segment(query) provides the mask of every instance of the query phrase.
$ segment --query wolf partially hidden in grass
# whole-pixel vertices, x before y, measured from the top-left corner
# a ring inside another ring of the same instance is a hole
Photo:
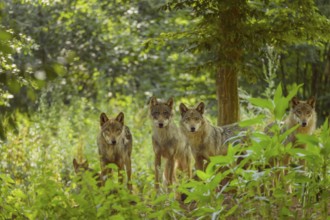
[[[127,186],[130,191],[132,191],[131,176],[132,171],[131,166],[132,140],[132,136],[130,131],[128,127],[124,123],[124,115],[121,111],[116,118],[111,118],[109,119],[105,113],[101,113],[100,118],[100,123],[101,129],[98,138],[97,137],[98,150],[100,158],[101,168],[101,173],[103,181],[108,175],[112,174],[112,169],[108,168],[107,166],[112,163],[118,166],[118,176],[121,183],[123,182],[123,177],[122,173],[126,168],[127,180]]]
[[[232,124],[220,127],[212,125],[204,116],[205,105],[202,101],[196,108],[188,108],[185,104],[181,103],[180,108],[181,115],[180,126],[181,130],[186,137],[192,150],[193,155],[195,160],[195,165],[196,169],[204,171],[209,161],[211,156],[222,155],[226,155],[228,146],[228,140],[233,137],[240,129],[237,123]]]
[[[168,186],[172,185],[176,180],[176,167],[183,171],[187,173],[190,179],[192,175],[191,162],[192,164],[192,157],[191,150],[185,137],[180,130],[176,125],[173,120],[174,113],[173,108],[173,98],[169,98],[166,102],[158,101],[156,97],[152,96],[149,102],[150,112],[150,118],[152,122],[152,132],[153,130],[152,139],[153,148],[155,155],[155,188],[159,189],[160,177],[161,161],[162,157],[166,159],[166,162],[164,170],[164,175],[166,182]]]
[[[98,187],[101,187],[103,183],[102,184],[102,179],[101,174],[96,172],[92,169],[89,166],[88,160],[87,159],[83,161],[78,161],[75,157],[73,160],[73,164],[76,175],[81,179],[85,172],[89,172],[93,173],[93,177],[95,178]]]
[[[304,148],[307,146],[304,144],[298,144],[296,135],[301,134],[312,135],[316,128],[317,118],[317,114],[315,110],[316,100],[313,96],[308,99],[304,101],[300,100],[296,97],[292,97],[290,104],[290,112],[289,114],[284,122],[284,129],[282,130],[287,130],[297,125],[299,125],[297,129],[290,134],[285,141],[284,144],[292,143],[295,148]],[[290,163],[290,158],[288,155],[285,159],[284,163],[287,165]],[[305,165],[305,160],[299,160],[299,164],[303,166]]]
[[[296,135],[299,134],[306,134],[310,135],[313,134],[316,128],[317,119],[317,115],[315,109],[316,100],[315,97],[310,97],[308,100],[304,101],[300,100],[296,97],[293,97],[290,103],[290,112],[285,121],[284,120],[285,129],[289,129],[299,124],[299,127],[288,137],[286,143],[291,142],[298,147],[304,148],[306,146],[302,145],[296,145],[296,140],[297,142]]]

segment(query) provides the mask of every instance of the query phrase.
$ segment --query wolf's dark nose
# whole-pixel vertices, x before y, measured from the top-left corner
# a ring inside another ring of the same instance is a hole
[[[306,127],[307,125],[307,123],[306,122],[302,122],[302,127]]]
[[[196,128],[195,127],[191,127],[191,132],[195,132]]]
[[[159,123],[159,127],[162,128],[164,127],[164,124],[163,123]]]
[[[116,140],[112,140],[111,142],[113,145],[116,144]]]

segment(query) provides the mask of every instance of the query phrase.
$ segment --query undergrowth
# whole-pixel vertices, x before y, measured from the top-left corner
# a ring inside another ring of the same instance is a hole
[[[206,171],[197,171],[200,181],[180,179],[174,188],[168,193],[164,187],[157,193],[154,188],[153,153],[151,142],[151,128],[147,114],[147,107],[141,102],[135,101],[131,97],[119,96],[99,105],[78,97],[72,99],[68,105],[55,98],[50,103],[45,96],[40,98],[39,109],[28,117],[16,111],[15,116],[18,123],[18,134],[8,131],[6,142],[0,142],[0,177],[1,181],[0,212],[1,219],[288,219],[329,219],[329,181],[330,129],[327,121],[311,136],[298,135],[298,140],[307,145],[306,149],[295,149],[292,144],[284,145],[284,139],[292,130],[282,134],[278,123],[272,128],[273,136],[263,133],[265,117],[261,114],[240,124],[249,128],[245,135],[248,137],[244,143],[234,146],[230,145],[226,156],[213,157]],[[133,192],[129,193],[125,186],[121,186],[115,178],[108,180],[104,187],[98,188],[95,173],[87,172],[80,178],[75,175],[72,164],[73,158],[88,159],[90,166],[96,172],[100,172],[96,141],[96,137],[99,130],[99,114],[103,111],[114,117],[120,111],[125,112],[125,122],[130,128],[133,135],[132,174]],[[295,92],[284,98],[278,88],[273,100],[251,99],[250,102],[270,112],[275,122],[283,119],[286,103]],[[288,167],[283,164],[282,159],[288,155],[292,158],[292,162]],[[306,161],[306,167],[298,166],[300,158]],[[187,198],[183,201],[179,200],[183,194]],[[271,167],[269,161],[276,161]],[[239,157],[241,162],[237,163]]]

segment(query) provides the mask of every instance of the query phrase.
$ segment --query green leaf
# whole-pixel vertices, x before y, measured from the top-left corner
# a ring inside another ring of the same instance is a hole
[[[239,205],[236,205],[232,207],[225,215],[225,217],[227,217],[231,215],[237,210],[238,206]]]
[[[13,179],[8,175],[2,174],[0,174],[0,180],[1,178],[3,182],[8,183],[14,184],[15,183]]]
[[[249,100],[252,104],[260,107],[269,109],[272,113],[273,112],[274,106],[274,105],[271,100],[259,98],[250,98]]]
[[[287,101],[289,101],[297,94],[299,89],[304,85],[302,84],[298,84],[300,85],[296,85],[292,88],[291,88],[289,93],[287,97],[286,96]]]
[[[9,33],[2,30],[0,30],[0,40],[3,41],[8,41],[12,38],[12,34]]]
[[[263,123],[265,118],[265,115],[260,115],[254,118],[250,119],[249,119],[242,121],[239,122],[239,126],[242,127],[246,127],[254,125]]]
[[[280,135],[280,139],[283,140],[284,140],[289,137],[289,135],[297,129],[300,125],[299,124],[289,129],[285,130],[285,132]]]
[[[277,87],[277,88],[274,95],[274,102],[276,106],[280,101],[281,97],[282,99],[282,93],[283,95],[282,91],[282,87],[281,82]]]
[[[283,117],[285,113],[287,108],[288,108],[288,102],[285,98],[281,97],[283,98],[279,98],[275,104],[274,114],[276,119],[278,120],[282,120]]]
[[[198,177],[202,180],[206,180],[211,177],[210,175],[200,170],[197,170],[196,173]]]
[[[219,165],[228,164],[232,161],[231,160],[230,158],[226,156],[219,155],[217,156],[210,157],[210,160],[212,164],[221,164]]]
[[[14,189],[12,192],[12,194],[15,198],[19,198],[24,199],[27,197],[22,190],[18,189]]]
[[[298,143],[309,144],[318,146],[319,142],[319,140],[316,136],[312,135],[302,134],[298,134],[296,135],[298,142]]]

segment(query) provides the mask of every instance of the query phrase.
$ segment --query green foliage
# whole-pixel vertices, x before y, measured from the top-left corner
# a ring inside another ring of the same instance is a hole
[[[303,97],[313,94],[318,96],[317,105],[322,115],[327,115],[328,85],[327,70],[328,64],[328,20],[319,14],[312,1],[250,1],[242,3],[238,1],[174,1],[165,7],[184,10],[166,12],[157,10],[165,2],[153,1],[84,1],[6,1],[1,3],[0,60],[0,219],[229,219],[271,219],[276,218],[311,219],[326,219],[329,212],[329,125],[327,120],[313,136],[297,136],[300,142],[307,145],[306,149],[297,149],[291,144],[284,145],[285,138],[297,128],[281,133],[281,123],[277,123],[271,128],[272,136],[262,132],[266,119],[282,121],[289,101],[299,91]],[[227,156],[213,157],[205,172],[196,171],[199,181],[178,178],[178,184],[168,193],[164,187],[157,193],[154,189],[154,156],[151,143],[151,127],[148,121],[146,99],[152,95],[164,98],[175,96],[177,113],[179,100],[192,106],[201,101],[207,102],[210,115],[214,116],[215,96],[213,87],[215,83],[214,64],[221,60],[225,61],[224,65],[232,65],[231,54],[242,57],[242,72],[253,75],[255,86],[244,84],[242,90],[264,97],[248,99],[247,108],[254,110],[240,126],[255,128],[239,135],[248,135],[247,142],[229,147]],[[129,193],[126,188],[118,183],[116,176],[108,181],[104,187],[98,188],[95,174],[100,171],[96,142],[99,125],[99,113],[104,112],[113,117],[120,111],[125,112],[125,121],[133,133],[133,192]],[[75,176],[72,165],[72,158],[82,156],[96,172],[88,172],[81,177]],[[235,3],[241,16],[229,10],[227,6]],[[290,154],[293,163],[288,166],[282,162]],[[319,10],[326,14],[327,4],[323,2]],[[306,161],[305,169],[298,165],[301,159]],[[265,89],[264,81],[260,77],[265,77],[269,88]],[[188,197],[184,202],[178,200],[184,194]],[[287,193],[290,185],[293,193]]]
[[[260,98],[250,98],[249,101],[253,104],[260,107],[267,109],[273,116],[274,114],[276,120],[282,120],[287,108],[289,107],[289,103],[293,97],[297,94],[298,90],[303,86],[301,85],[294,85],[294,86],[290,92],[285,98],[283,95],[282,88],[282,84],[279,84],[274,94],[273,100]]]
[[[41,218],[62,219],[128,219],[209,218],[228,219],[271,218],[275,216],[282,218],[316,219],[325,218],[328,212],[329,170],[330,149],[328,120],[313,136],[298,136],[299,141],[307,145],[306,149],[296,149],[290,144],[284,146],[284,140],[295,128],[282,133],[280,126],[273,126],[271,136],[257,129],[253,131],[243,131],[239,136],[247,136],[246,141],[235,146],[229,145],[227,155],[212,157],[205,172],[197,171],[196,173],[200,180],[189,180],[179,177],[178,183],[171,193],[162,188],[158,194],[154,189],[153,156],[149,124],[145,109],[130,96],[119,96],[118,99],[96,105],[82,98],[74,97],[69,106],[62,102],[62,94],[55,86],[52,91],[58,91],[49,104],[46,91],[40,98],[40,107],[30,120],[23,114],[17,112],[15,116],[19,123],[18,134],[8,132],[8,140],[0,145],[1,168],[0,218],[37,219]],[[132,158],[133,164],[133,192],[129,193],[125,186],[118,183],[116,175],[107,181],[105,186],[98,188],[95,175],[100,171],[96,142],[99,125],[98,118],[101,110],[114,117],[120,110],[125,112],[125,122],[131,129],[134,141]],[[91,168],[95,170],[78,176],[73,172],[72,159],[77,156],[77,150],[80,145],[84,145],[83,159],[88,159]],[[256,118],[243,122],[244,126],[257,127],[264,124],[264,116],[256,116]],[[281,91],[278,86],[273,103],[283,104],[279,95]],[[288,166],[282,162],[287,155],[291,155],[292,163]],[[307,165],[303,168],[297,165],[300,159],[306,160]],[[183,193],[187,198],[183,203],[179,199]],[[289,185],[292,189],[292,193],[287,193]],[[237,163],[239,157],[241,162]]]
[[[241,56],[244,50],[254,52],[264,46],[269,45],[280,48],[285,45],[296,44],[300,42],[328,41],[330,35],[325,31],[329,25],[329,20],[324,16],[319,13],[314,1],[310,0],[300,2],[294,1],[290,2],[276,1],[250,1],[246,2],[236,1],[218,1],[214,0],[202,1],[197,0],[193,1],[178,1],[174,0],[166,4],[162,9],[169,10],[178,10],[187,9],[191,11],[192,17],[198,21],[196,29],[171,35],[172,37],[181,38],[187,38],[190,42],[189,47],[193,47],[198,51],[214,51],[213,56],[209,57],[215,66],[219,66],[219,62],[223,65],[241,65],[239,57]],[[218,57],[214,59],[214,54]],[[166,38],[170,36],[166,35]]]

